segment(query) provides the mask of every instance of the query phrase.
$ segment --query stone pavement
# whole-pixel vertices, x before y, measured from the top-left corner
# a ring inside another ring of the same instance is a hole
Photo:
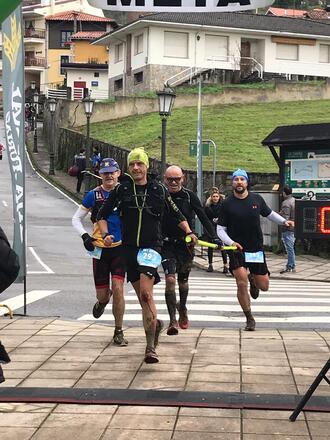
[[[303,411],[294,423],[287,420],[292,411],[158,406],[70,404],[64,402],[44,403],[25,403],[3,402],[2,396],[10,392],[10,387],[85,388],[104,389],[193,391],[223,393],[268,393],[280,395],[295,395],[304,393],[329,357],[330,331],[301,331],[266,329],[248,333],[238,329],[199,329],[195,328],[180,332],[178,336],[161,335],[158,351],[160,358],[160,364],[147,365],[143,363],[144,339],[142,328],[129,328],[124,331],[129,341],[128,347],[118,347],[111,344],[112,329],[109,325],[63,320],[49,317],[19,318],[10,319],[2,317],[0,321],[0,332],[2,341],[10,353],[12,362],[3,366],[6,380],[0,387],[0,440],[74,440],[152,440],[214,440],[328,440],[330,431],[330,413]],[[324,382],[316,389],[315,396],[329,396],[329,386]]]
[[[113,329],[110,325],[64,320],[50,317],[0,318],[0,333],[2,341],[10,353],[12,362],[3,366],[6,382],[0,385],[0,437],[3,440],[124,440],[330,440],[330,413],[303,411],[294,423],[287,420],[292,411],[264,409],[212,408],[122,405],[70,404],[64,402],[42,403],[24,403],[4,402],[4,396],[14,390],[26,387],[51,388],[108,390],[106,389],[212,392],[227,395],[231,393],[251,393],[261,396],[268,393],[280,396],[296,396],[303,395],[330,356],[330,331],[261,329],[254,332],[245,332],[239,329],[192,328],[172,337],[162,334],[158,351],[160,364],[149,365],[143,364],[144,338],[142,327],[126,328],[125,334],[129,341],[128,347],[116,347],[111,344]],[[289,275],[307,279],[317,275],[318,279],[329,280],[328,262],[314,257],[300,257],[298,266],[305,265],[301,272]],[[58,170],[51,180],[68,193],[74,195],[75,179]],[[39,171],[47,175],[49,165],[47,151],[40,145],[39,153],[33,155],[33,160]],[[274,274],[282,267],[284,258],[269,256],[270,268]],[[329,386],[323,381],[313,395],[329,400]],[[205,258],[197,257],[196,262],[205,266]],[[215,269],[222,268],[219,261]],[[305,277],[307,269],[313,271]]]

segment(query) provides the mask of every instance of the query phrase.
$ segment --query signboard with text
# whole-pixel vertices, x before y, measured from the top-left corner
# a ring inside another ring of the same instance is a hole
[[[256,9],[270,6],[275,0],[88,0],[90,5],[104,10],[119,11],[125,11],[129,12],[133,11],[156,12],[231,12]]]

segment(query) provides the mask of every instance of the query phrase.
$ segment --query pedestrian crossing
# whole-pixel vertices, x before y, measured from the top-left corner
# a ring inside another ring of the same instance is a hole
[[[270,288],[268,292],[261,292],[257,300],[251,299],[252,311],[259,325],[268,327],[281,326],[307,326],[317,328],[330,327],[330,287],[329,283],[288,280],[277,280],[273,279],[270,283]],[[237,300],[235,279],[221,276],[208,276],[191,276],[189,280],[189,293],[187,305],[189,318],[191,326],[199,325],[237,327],[246,321]],[[126,325],[133,325],[141,323],[141,309],[133,289],[125,295],[126,304],[124,320]],[[157,307],[158,317],[168,322],[168,317],[164,293],[164,281],[154,286],[154,297]],[[114,321],[110,304],[106,308],[104,314],[98,321]],[[94,321],[92,314],[87,314],[77,318],[81,320]]]

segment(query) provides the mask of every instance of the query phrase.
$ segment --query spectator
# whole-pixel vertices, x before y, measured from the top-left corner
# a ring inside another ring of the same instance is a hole
[[[280,271],[281,274],[295,272],[295,249],[294,251],[295,239],[294,228],[291,226],[282,226],[282,241],[286,251],[287,255],[287,263],[285,268]],[[292,188],[288,186],[284,186],[282,193],[283,200],[280,211],[280,215],[287,220],[294,221],[295,215],[295,199],[292,195]]]
[[[93,153],[91,158],[91,162],[92,168],[94,174],[99,175],[100,164],[102,160],[101,155],[101,154],[99,151],[98,147],[94,147],[93,149]]]
[[[77,166],[78,170],[77,175],[77,181],[76,192],[80,194],[80,191],[84,176],[84,172],[86,168],[86,160],[85,149],[81,147],[79,154],[74,155],[74,165]]]

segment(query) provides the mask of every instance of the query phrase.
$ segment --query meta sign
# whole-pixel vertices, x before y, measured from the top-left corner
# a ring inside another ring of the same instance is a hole
[[[295,206],[295,234],[297,238],[305,238],[309,239],[316,238],[325,238],[330,239],[330,200],[302,200],[296,199]]]
[[[88,0],[90,5],[104,10],[123,11],[166,12],[229,12],[255,9],[270,6],[275,0]]]

